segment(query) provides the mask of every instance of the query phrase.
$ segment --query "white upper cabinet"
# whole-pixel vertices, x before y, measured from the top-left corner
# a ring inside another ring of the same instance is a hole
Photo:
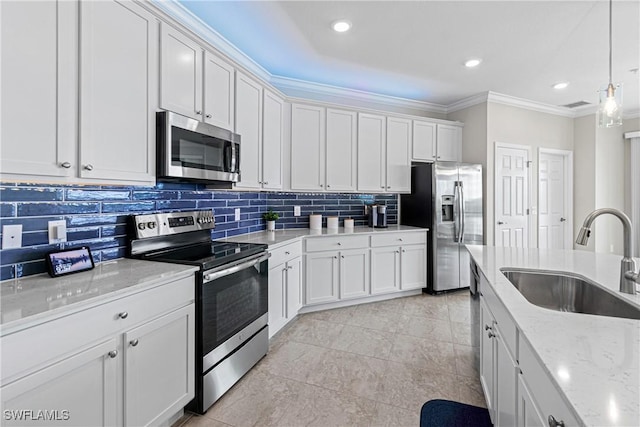
[[[204,57],[204,122],[233,131],[234,127],[235,99],[234,91],[235,73],[235,69],[228,63],[219,57],[205,50]]]
[[[461,126],[443,124],[417,120],[413,120],[413,142],[411,159],[417,161],[461,161],[462,131]]]
[[[77,28],[76,23],[77,4],[64,1],[30,2],[24,1],[1,1],[0,6],[0,86],[2,90],[0,124],[1,169],[3,174],[16,174],[19,180],[24,175],[59,177],[74,177],[77,166],[76,133],[77,119],[76,112]],[[38,123],[34,127],[35,116]]]
[[[198,120],[203,120],[202,85],[202,66],[203,50],[201,46],[180,32],[163,23],[161,33],[161,84],[160,107]]]
[[[413,122],[413,135],[412,158],[413,160],[422,161],[436,161],[436,124],[434,123],[415,120]]]
[[[437,156],[439,161],[461,161],[462,130],[459,126],[455,126],[442,124],[437,124]]]
[[[390,192],[411,192],[411,168],[410,153],[412,138],[412,120],[392,117],[387,117],[387,150],[386,175],[386,190]]]
[[[284,130],[284,100],[270,91],[265,89],[263,92],[263,130],[262,153],[262,188],[267,189],[282,189],[282,161]]]
[[[311,190],[320,191],[324,190],[325,174],[324,166],[325,150],[325,108],[298,104],[291,104],[291,190]]]
[[[359,113],[358,120],[358,190],[362,191],[377,192],[382,192],[386,190],[386,160],[385,151],[386,141],[386,116],[363,113]]]
[[[326,109],[326,187],[327,191],[352,191],[356,190],[357,145],[357,113],[350,111],[331,109]]]
[[[236,186],[242,188],[260,188],[262,183],[261,179],[262,173],[261,169],[262,163],[262,102],[263,88],[260,84],[242,73],[236,72],[236,95],[235,130],[241,136],[240,179]]]
[[[80,3],[80,162],[80,176],[84,178],[153,182],[155,178],[155,109],[157,105],[157,56],[158,22],[149,12],[133,2],[100,1]]]

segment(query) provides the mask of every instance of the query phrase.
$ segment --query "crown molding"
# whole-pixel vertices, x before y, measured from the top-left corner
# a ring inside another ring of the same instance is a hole
[[[640,118],[640,109],[633,109],[635,110],[623,111],[623,120],[633,119],[637,119]]]
[[[567,107],[562,107],[511,96],[489,91],[488,94],[488,102],[490,102],[517,107],[534,111],[566,117],[573,118],[575,117],[575,112]]]
[[[447,114],[447,108],[443,105],[380,94],[353,89],[302,80],[286,77],[273,75],[269,82],[284,93],[288,90],[293,91],[297,91],[314,95],[318,95],[340,97],[355,99],[369,103],[381,104],[430,112],[443,114]]]
[[[188,29],[195,35],[199,37],[208,43],[221,53],[227,56],[233,61],[258,77],[268,82],[271,77],[270,73],[220,34],[186,8],[176,0],[150,0],[151,4]]]
[[[447,113],[451,113],[480,104],[487,103],[488,99],[489,92],[483,92],[460,100],[448,105],[446,108]]]

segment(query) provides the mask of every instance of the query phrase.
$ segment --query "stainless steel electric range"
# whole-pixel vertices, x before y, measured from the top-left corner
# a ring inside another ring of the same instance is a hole
[[[129,256],[137,259],[199,266],[200,270],[196,274],[196,346],[195,399],[188,405],[188,409],[202,414],[262,358],[268,351],[268,258],[267,245],[211,241],[210,232],[216,226],[212,210],[201,211],[164,213],[130,216]]]

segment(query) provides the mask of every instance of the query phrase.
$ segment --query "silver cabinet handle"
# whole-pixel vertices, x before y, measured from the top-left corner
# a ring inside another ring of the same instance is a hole
[[[109,352],[108,355],[111,358],[115,358],[117,356],[118,352],[117,350],[113,350]]]
[[[388,186],[385,188],[390,189],[391,189],[391,186]]]
[[[402,252],[404,253],[407,251],[404,249],[402,249]]]
[[[71,168],[71,163],[69,162],[64,162],[60,164],[60,166],[67,169]]]
[[[118,317],[121,319],[126,319],[128,316],[128,312],[124,311],[126,312],[122,312],[118,314]]]
[[[402,238],[398,238],[399,241],[403,241],[403,239]]]
[[[565,425],[564,421],[561,420],[559,421],[556,420],[553,415],[549,415],[548,420],[548,425],[551,427],[565,427]]]
[[[289,251],[285,251],[285,255],[290,255],[290,252]]]
[[[266,181],[261,184],[267,185],[270,184]]]
[[[395,253],[400,253],[400,251],[398,250],[396,250]]]
[[[343,255],[341,255],[341,258],[343,259],[346,257]]]
[[[321,189],[323,187],[325,186],[322,184],[320,184]]]
[[[492,330],[492,327],[488,326],[490,325],[485,325],[485,328],[484,329],[488,331],[488,330]]]
[[[201,110],[197,110],[196,113],[198,115],[202,115],[202,111]]]
[[[93,169],[93,165],[89,164],[88,164],[84,166],[84,169],[88,171],[94,170]]]
[[[343,244],[341,242],[337,242],[337,245],[340,246]]]
[[[134,347],[138,345],[139,342],[138,339],[133,339],[135,340],[130,341],[130,345]]]
[[[385,189],[385,186],[381,186],[382,189]]]
[[[493,332],[489,331],[491,332],[488,332],[488,337],[491,338],[495,337],[496,336]]]
[[[335,259],[336,259],[339,257],[337,256],[332,257]]]
[[[500,221],[497,222],[498,225],[502,225],[506,224],[506,222]]]
[[[211,114],[207,114],[206,117],[206,118],[210,118],[213,116]]]
[[[560,222],[565,222],[566,220],[566,218],[561,217],[560,220]]]
[[[293,269],[293,266],[288,266],[287,269],[289,270]]]

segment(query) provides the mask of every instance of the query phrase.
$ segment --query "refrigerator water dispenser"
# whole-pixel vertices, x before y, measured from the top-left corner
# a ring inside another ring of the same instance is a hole
[[[454,195],[442,195],[442,222],[454,222],[454,212],[453,208],[454,204]]]

